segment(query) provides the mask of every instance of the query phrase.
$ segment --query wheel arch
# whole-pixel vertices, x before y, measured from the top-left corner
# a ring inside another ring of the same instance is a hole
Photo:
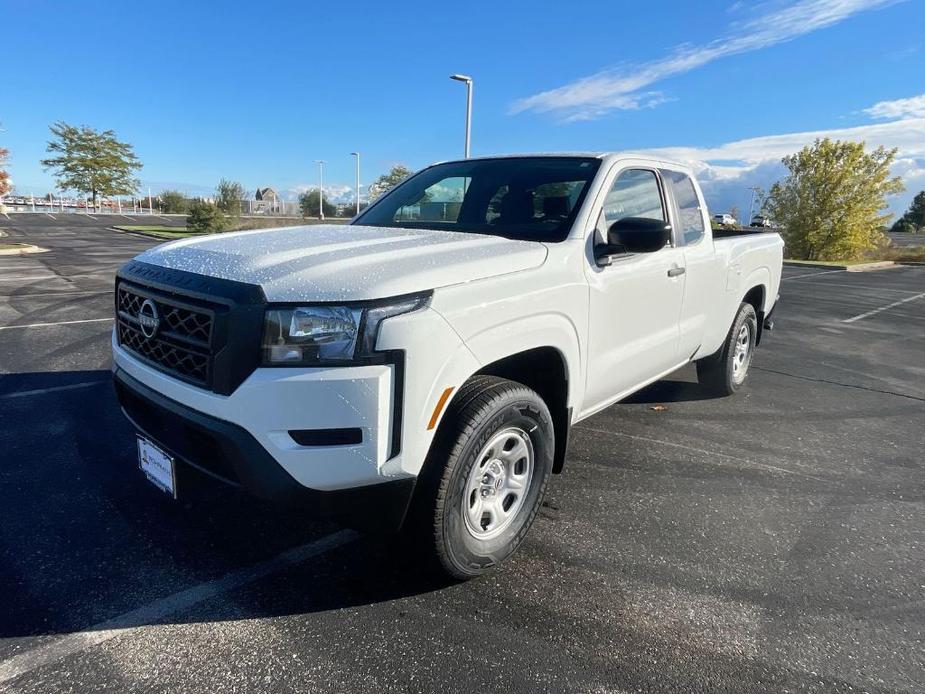
[[[536,391],[546,404],[552,417],[555,437],[555,448],[553,472],[558,474],[563,469],[568,440],[572,411],[569,399],[570,374],[566,357],[560,349],[546,344],[524,349],[483,364],[473,372],[455,389],[443,408],[443,413],[450,411],[452,406],[470,381],[480,376],[494,376],[520,383]],[[441,438],[441,431],[447,423],[447,417],[441,417],[430,445],[431,452]]]
[[[537,392],[547,405],[552,416],[555,436],[555,449],[553,469],[555,475],[563,470],[568,440],[572,410],[569,404],[569,372],[565,357],[560,350],[550,346],[543,346],[529,349],[504,357],[484,366],[472,376],[485,375],[496,376],[523,384]]]
[[[750,288],[745,294],[740,303],[746,303],[752,305],[755,311],[757,318],[757,324],[756,345],[760,344],[763,331],[764,318],[765,314],[765,303],[767,295],[767,288],[762,282]]]

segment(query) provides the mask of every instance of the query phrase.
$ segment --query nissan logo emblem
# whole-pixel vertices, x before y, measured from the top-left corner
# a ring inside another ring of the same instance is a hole
[[[148,298],[140,306],[137,317],[141,331],[147,339],[153,338],[157,332],[160,322],[160,320],[156,304]]]

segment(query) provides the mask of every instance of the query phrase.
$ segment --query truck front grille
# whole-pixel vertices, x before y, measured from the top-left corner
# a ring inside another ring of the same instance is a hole
[[[214,314],[210,309],[193,305],[184,300],[177,299],[121,282],[117,289],[117,337],[120,345],[159,370],[201,387],[210,387]],[[145,302],[151,302],[158,319],[157,327],[146,334],[142,328],[140,316]]]

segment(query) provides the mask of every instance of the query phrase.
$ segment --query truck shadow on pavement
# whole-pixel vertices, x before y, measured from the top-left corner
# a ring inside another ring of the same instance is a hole
[[[137,467],[134,432],[117,405],[108,370],[0,375],[0,567],[0,591],[6,607],[0,612],[0,637],[23,637],[81,631],[191,587],[208,583],[267,561],[288,550],[318,541],[342,529],[332,522],[307,518],[303,512],[282,510],[195,474],[178,478],[178,502],[149,485]],[[248,607],[273,613],[299,613],[373,603],[444,588],[448,583],[407,561],[412,551],[396,551],[397,538],[357,534],[350,542],[288,567],[240,590],[247,591],[283,576],[298,574],[299,579],[256,594],[273,594],[272,605]],[[231,592],[214,598],[220,602],[235,597]],[[182,616],[174,615],[166,621],[184,621]]]
[[[625,404],[654,404],[670,402],[690,402],[714,399],[719,397],[711,394],[696,381],[692,367],[687,367],[677,375],[686,373],[690,369],[693,380],[689,381],[677,380],[673,378],[657,381],[644,388],[621,401]]]

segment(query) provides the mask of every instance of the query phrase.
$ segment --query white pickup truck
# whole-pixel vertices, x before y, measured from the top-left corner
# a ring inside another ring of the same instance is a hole
[[[138,431],[139,463],[150,480],[173,496],[183,492],[184,478],[201,472],[274,501],[299,504],[308,513],[333,515],[364,528],[413,531],[442,570],[459,579],[481,574],[511,554],[523,540],[540,506],[551,474],[563,471],[570,426],[693,361],[701,384],[716,394],[731,394],[742,385],[763,330],[769,328],[781,280],[782,240],[776,232],[711,232],[710,218],[691,170],[681,164],[625,154],[484,157],[436,164],[406,179],[347,225],[318,225],[233,233],[170,242],[139,255],[119,271],[115,287],[114,380],[122,408]]]

